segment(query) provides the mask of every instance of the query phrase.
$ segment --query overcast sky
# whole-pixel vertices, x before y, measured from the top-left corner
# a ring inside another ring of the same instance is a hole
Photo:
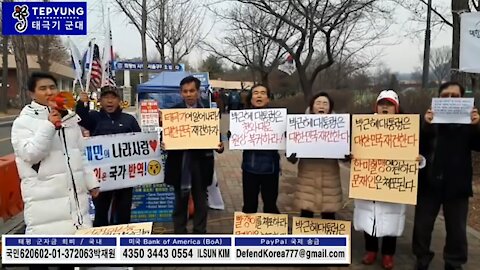
[[[87,0],[88,14],[88,36],[71,37],[78,45],[81,52],[85,49],[90,38],[95,37],[99,45],[103,47],[104,33],[104,25],[102,15],[102,2],[103,4],[103,14],[107,15],[109,7],[112,28],[113,42],[114,50],[123,58],[141,57],[141,46],[140,35],[134,26],[129,23],[125,15],[119,12],[113,0]],[[392,71],[404,73],[410,73],[417,67],[421,67],[420,57],[423,53],[423,39],[424,33],[418,33],[405,36],[406,33],[405,28],[411,28],[411,23],[409,23],[410,13],[399,7],[395,12],[396,24],[391,28],[390,32],[391,38],[387,41],[390,43],[395,43],[395,45],[387,45],[380,48],[383,52],[381,56],[380,61],[385,63]],[[450,27],[444,27],[442,31],[438,30],[433,32],[432,41],[432,47],[451,46],[452,34]],[[213,15],[208,15],[204,23],[205,32],[214,26],[210,33],[209,38],[212,39],[222,35],[222,28],[221,24],[215,23],[215,19]],[[197,50],[189,56],[189,63],[197,67],[202,59],[206,58],[208,53]],[[147,41],[148,45],[148,56],[156,55],[156,50],[152,41]],[[449,7],[450,0],[436,0],[434,6],[438,6]],[[220,4],[224,7],[228,5],[227,0]],[[450,18],[450,14],[445,15]]]

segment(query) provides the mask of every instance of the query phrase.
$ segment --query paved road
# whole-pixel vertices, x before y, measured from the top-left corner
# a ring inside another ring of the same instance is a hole
[[[13,153],[13,149],[11,145],[11,137],[10,139],[11,133],[11,124],[7,125],[0,125],[0,157],[8,154]]]

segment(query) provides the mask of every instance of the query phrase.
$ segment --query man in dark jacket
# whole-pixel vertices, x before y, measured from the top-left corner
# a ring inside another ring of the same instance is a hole
[[[79,102],[77,103],[76,110],[77,114],[82,118],[80,125],[89,131],[90,136],[117,134],[124,133],[141,132],[138,122],[132,115],[122,112],[120,105],[120,96],[117,89],[112,87],[107,86],[102,88],[100,96],[101,111],[88,110],[88,97],[87,93],[81,93]],[[116,224],[126,224],[130,223],[131,208],[132,200],[132,192],[133,188],[127,188],[118,190],[102,192],[94,201],[95,209],[95,214],[94,227],[105,226]],[[113,198],[114,214],[113,221],[109,222],[108,213]]]
[[[412,245],[413,251],[417,258],[417,269],[427,269],[434,255],[430,248],[432,231],[441,206],[443,206],[443,212],[447,233],[444,253],[445,269],[462,269],[462,265],[467,262],[468,249],[466,229],[469,198],[473,195],[472,188],[472,169],[471,150],[480,151],[480,136],[479,115],[477,109],[473,108],[471,115],[471,125],[451,124],[431,124],[435,114],[430,110],[425,114],[421,129],[420,140],[420,153],[427,159],[427,166],[419,173],[419,185],[415,215],[413,238]],[[441,98],[463,97],[465,90],[459,83],[449,82],[442,85],[439,90]]]
[[[174,187],[175,193],[175,205],[173,214],[174,230],[175,234],[187,234],[188,210],[188,202],[191,193],[192,195],[195,207],[193,233],[198,234],[206,234],[208,208],[207,197],[207,187],[212,184],[214,168],[214,154],[212,150],[193,150],[171,150],[167,151],[167,157],[165,167],[165,183]],[[180,85],[183,102],[172,108],[202,108],[202,104],[199,100],[200,96],[200,81],[196,78],[192,76],[188,76],[181,81]],[[221,153],[225,150],[221,141],[216,152]],[[165,145],[162,141],[162,148],[165,149]]]

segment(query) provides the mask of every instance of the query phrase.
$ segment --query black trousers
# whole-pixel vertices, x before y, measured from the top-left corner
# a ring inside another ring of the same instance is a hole
[[[385,236],[383,237],[382,238],[382,245],[381,252],[382,250],[382,255],[394,255],[396,250],[396,243],[397,237],[391,236]],[[372,236],[365,232],[364,231],[365,243],[365,249],[370,252],[378,252],[379,248],[379,237]]]
[[[335,214],[334,212],[323,212],[321,213],[321,217],[322,219],[326,219],[335,220],[336,219]],[[314,216],[314,212],[307,210],[301,209],[301,212],[300,216],[302,217],[309,218],[313,218]]]
[[[201,183],[201,179],[194,177],[192,179],[192,186],[191,190],[182,190],[179,188],[175,188],[175,206],[173,214],[174,228],[174,234],[187,234],[188,212],[188,203],[190,195],[191,194],[193,198],[195,212],[193,220],[193,234],[205,234],[207,230],[208,203],[207,194],[207,187]]]
[[[242,175],[243,193],[243,213],[256,213],[258,209],[258,196],[260,192],[263,202],[264,206],[263,213],[268,213],[279,214],[280,212],[277,207],[277,202],[279,186],[279,173],[269,174],[254,174],[247,172],[243,171]]]
[[[414,228],[412,244],[413,252],[417,258],[417,264],[419,268],[427,268],[434,256],[434,252],[430,250],[431,241],[434,224],[439,212],[441,206],[443,206],[443,212],[446,230],[446,242],[444,247],[443,256],[445,263],[445,269],[461,269],[461,266],[467,262],[468,255],[467,232],[467,222],[469,199],[465,198],[444,202],[440,198],[419,196],[415,210]]]
[[[93,200],[95,207],[95,219],[92,226],[96,227],[122,224],[126,224],[130,223],[131,210],[132,200],[132,196],[133,188],[127,188],[123,189],[111,191],[101,192],[97,198]],[[112,201],[113,198],[113,214],[114,214],[112,219],[109,218],[108,213]]]
[[[58,267],[59,269],[60,270],[72,270],[76,267],[72,265],[37,265],[31,265],[30,267],[29,265],[29,270],[49,270],[49,267]]]

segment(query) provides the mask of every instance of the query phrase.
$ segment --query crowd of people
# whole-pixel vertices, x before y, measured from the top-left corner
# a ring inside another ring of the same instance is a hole
[[[120,106],[120,96],[115,88],[107,87],[102,89],[100,97],[101,111],[92,111],[86,106],[89,95],[82,93],[76,107],[76,116],[58,109],[52,101],[58,92],[56,79],[48,73],[32,73],[27,87],[34,101],[25,106],[13,125],[11,137],[21,182],[21,186],[25,207],[26,234],[72,234],[83,228],[130,223],[130,213],[132,194],[131,188],[102,193],[92,171],[86,170],[82,160],[83,149],[81,127],[90,136],[138,132],[142,131],[135,118],[123,112]],[[447,233],[443,257],[445,262],[445,269],[460,269],[467,261],[468,250],[467,239],[467,217],[469,197],[473,196],[472,189],[472,176],[471,151],[480,151],[480,132],[478,109],[472,108],[470,125],[452,124],[433,124],[434,112],[430,109],[424,114],[420,129],[419,184],[412,242],[413,252],[417,259],[416,269],[427,269],[434,255],[430,248],[434,223],[442,206]],[[165,183],[175,188],[175,206],[173,214],[174,232],[178,234],[187,234],[188,210],[188,199],[191,194],[195,204],[193,234],[207,234],[207,188],[212,182],[214,167],[214,151],[221,153],[225,150],[220,138],[218,148],[209,150],[200,149],[167,151],[165,170]],[[312,218],[319,213],[323,219],[335,219],[342,206],[342,194],[339,161],[348,161],[352,156],[346,156],[344,160],[297,158],[294,153],[287,160],[298,165],[298,180],[293,203],[302,217]],[[403,235],[406,205],[376,201],[355,200],[353,223],[355,230],[363,232],[365,240],[365,255],[361,261],[366,265],[375,264],[379,251],[382,256],[382,266],[386,269],[393,269],[397,237]],[[275,150],[244,150],[242,159],[243,213],[254,213],[258,211],[258,199],[260,194],[264,204],[263,212],[278,214],[277,199],[279,190],[280,154]],[[221,90],[214,98],[222,111],[244,108],[255,110],[269,107],[271,93],[267,86],[256,85],[244,93],[230,92],[227,100]],[[180,95],[184,101],[173,107],[186,109],[203,107],[200,101],[200,81],[194,77],[186,77],[180,83]],[[374,114],[403,114],[398,96],[393,90],[383,90],[377,97]],[[307,114],[334,114],[334,102],[328,94],[322,92],[313,96],[306,111]],[[439,87],[439,98],[464,97],[465,91],[461,84],[449,82]],[[88,215],[88,199],[89,193],[94,199],[96,211],[93,224]],[[113,199],[116,216],[109,217],[108,212]]]

